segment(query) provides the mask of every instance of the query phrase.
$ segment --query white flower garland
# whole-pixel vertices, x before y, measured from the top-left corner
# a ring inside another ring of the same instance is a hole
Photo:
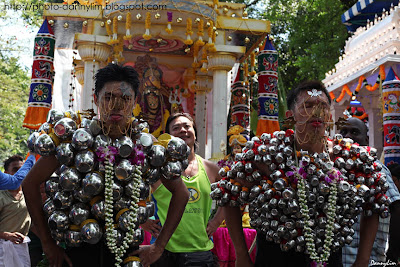
[[[326,214],[327,219],[326,234],[323,247],[323,251],[322,255],[318,255],[315,246],[313,235],[313,231],[311,227],[313,223],[310,220],[309,212],[309,208],[307,204],[307,199],[305,186],[306,182],[304,178],[296,171],[296,175],[298,179],[298,194],[301,212],[303,215],[305,220],[304,229],[304,233],[306,244],[307,249],[310,254],[310,258],[318,264],[322,264],[328,261],[331,251],[330,247],[332,243],[334,234],[333,233],[335,217],[336,210],[337,192],[337,174],[334,179],[330,184],[330,194],[328,198],[328,210]]]
[[[114,174],[114,169],[113,164],[111,159],[108,155],[105,162],[105,212],[106,238],[107,244],[111,252],[115,254],[115,265],[119,267],[122,262],[122,258],[126,251],[129,247],[129,243],[132,241],[135,230],[135,225],[137,221],[137,215],[138,205],[140,193],[139,186],[141,174],[139,167],[135,168],[135,172],[131,176],[134,182],[133,189],[133,194],[130,205],[130,211],[128,219],[129,229],[126,233],[121,245],[118,248],[116,238],[117,238],[116,233],[112,230],[114,229],[113,212],[113,193],[112,189]]]

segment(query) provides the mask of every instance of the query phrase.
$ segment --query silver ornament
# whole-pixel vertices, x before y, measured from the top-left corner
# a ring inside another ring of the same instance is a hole
[[[73,147],[77,150],[86,150],[91,148],[94,142],[94,139],[91,133],[85,129],[83,128],[79,128],[81,129],[76,130],[73,135],[72,137],[72,141],[71,143]]]
[[[61,144],[57,146],[56,151],[56,155],[55,155],[60,164],[64,165],[69,166],[72,164],[74,157],[74,151],[72,146],[71,143],[61,143]]]
[[[79,225],[84,221],[89,218],[90,213],[89,208],[86,204],[82,203],[77,203],[73,205],[69,213],[69,218],[71,222],[75,225]]]
[[[80,184],[81,180],[81,176],[77,169],[73,168],[66,168],[61,174],[59,178],[59,183],[61,187],[62,188],[66,191],[72,191],[78,188]]]
[[[82,223],[83,225],[81,228],[80,232],[82,236],[83,241],[88,243],[91,244],[95,244],[99,242],[103,234],[100,226],[97,222],[96,220],[90,219]]]
[[[64,118],[60,120],[54,125],[54,132],[56,136],[63,140],[65,140],[70,139],[77,128],[76,122],[69,118]]]
[[[77,170],[83,173],[87,173],[93,170],[95,166],[95,155],[92,151],[88,150],[85,150],[78,152],[75,157],[75,165]]]
[[[82,188],[84,193],[89,195],[92,196],[99,194],[103,191],[104,187],[104,177],[99,173],[96,172],[92,173],[88,173],[82,181]]]

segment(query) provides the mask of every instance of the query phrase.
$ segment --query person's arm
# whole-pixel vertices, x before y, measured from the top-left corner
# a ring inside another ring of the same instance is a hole
[[[147,246],[143,246],[137,251],[131,255],[139,255],[143,266],[148,266],[158,260],[162,254],[167,243],[174,232],[180,221],[184,211],[189,198],[189,193],[182,179],[168,180],[162,177],[161,180],[164,185],[172,194],[172,195],[165,222],[159,235],[156,241],[151,245]]]
[[[222,208],[217,206],[217,210],[213,218],[208,222],[206,230],[209,238],[210,237],[215,233],[215,232],[221,224],[224,219],[224,213]],[[222,178],[218,173],[220,168],[214,163],[210,161],[202,159],[209,179],[211,184],[218,181]]]
[[[18,188],[21,184],[27,174],[35,163],[35,155],[31,153],[30,154],[30,155],[25,162],[21,168],[13,175],[8,174],[0,172],[0,190],[14,190]]]
[[[387,252],[387,259],[392,260],[390,261],[396,262],[400,256],[400,226],[399,228],[400,220],[400,200],[397,200],[390,205],[390,212],[391,216],[390,218],[389,239],[389,248]]]
[[[37,234],[41,241],[44,253],[45,253],[49,261],[50,266],[61,267],[65,259],[70,267],[72,264],[70,260],[66,255],[64,251],[61,247],[57,246],[56,242],[52,238],[42,208],[42,200],[40,190],[41,183],[49,179],[52,174],[59,166],[57,159],[53,156],[41,157],[28,174],[22,184],[22,185],[27,207],[36,229]]]
[[[219,207],[218,207],[216,212],[213,218],[208,222],[206,230],[209,238],[210,237],[216,232],[216,231],[221,224],[225,217],[224,215],[223,208]]]
[[[369,261],[373,245],[378,228],[379,222],[379,214],[374,214],[371,216],[361,216],[360,227],[360,237],[359,246],[355,263],[352,265],[355,267],[361,266],[366,267],[369,265]]]
[[[242,213],[239,207],[235,207],[225,206],[224,208],[223,206],[225,218],[229,233],[235,249],[236,257],[236,267],[248,267],[253,266],[250,256],[247,249],[247,245],[245,239],[242,226]]]

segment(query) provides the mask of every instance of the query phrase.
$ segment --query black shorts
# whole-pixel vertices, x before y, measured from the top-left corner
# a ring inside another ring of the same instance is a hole
[[[275,266],[284,267],[299,267],[303,266],[306,267],[310,267],[311,261],[307,254],[295,252],[293,249],[287,252],[283,252],[278,244],[270,242],[265,239],[265,235],[258,233],[257,236],[257,250],[255,264],[256,267],[277,267]],[[342,267],[342,251],[341,249],[331,254],[328,261],[328,267]]]
[[[151,267],[207,267],[211,267],[215,266],[214,263],[214,259],[213,255],[211,251],[196,252],[184,253],[175,253],[165,250],[159,260],[152,264]]]

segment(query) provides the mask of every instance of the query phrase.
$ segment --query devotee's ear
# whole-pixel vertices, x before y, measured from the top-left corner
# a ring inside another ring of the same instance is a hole
[[[287,110],[285,114],[286,118],[288,118],[293,116],[293,111],[291,110]]]

